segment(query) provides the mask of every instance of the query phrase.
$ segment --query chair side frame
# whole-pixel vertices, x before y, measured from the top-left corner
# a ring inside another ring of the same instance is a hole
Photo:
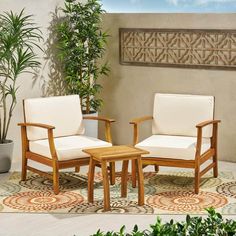
[[[48,178],[53,181],[53,190],[56,195],[60,192],[59,183],[59,170],[62,169],[75,167],[75,171],[77,172],[80,170],[80,166],[88,165],[89,163],[90,157],[82,158],[76,158],[71,160],[67,160],[59,161],[58,158],[55,146],[54,139],[53,131],[55,127],[47,124],[33,123],[26,123],[25,107],[25,103],[23,99],[23,107],[24,123],[17,124],[21,127],[22,154],[22,169],[21,178],[24,182],[27,176],[27,170],[31,171],[40,175]],[[29,146],[29,140],[27,137],[27,127],[33,127],[38,128],[47,129],[48,140],[49,144],[50,152],[52,158],[46,157],[30,151]],[[107,142],[112,143],[111,127],[111,123],[115,122],[116,120],[103,117],[83,117],[83,119],[88,119],[101,121],[105,122],[105,134]],[[52,174],[35,168],[29,165],[28,164],[28,159],[42,164],[48,166],[52,168]],[[110,180],[111,184],[115,184],[115,163],[111,163],[109,167],[108,167],[110,175]]]

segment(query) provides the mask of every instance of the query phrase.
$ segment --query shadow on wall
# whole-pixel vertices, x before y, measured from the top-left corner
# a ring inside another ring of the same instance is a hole
[[[48,68],[48,79],[43,76],[41,77],[42,83],[41,90],[42,88],[42,96],[61,96],[66,94],[66,86],[65,82],[63,78],[62,65],[59,59],[58,58],[57,37],[57,27],[58,23],[62,21],[63,17],[59,16],[58,13],[58,8],[56,8],[54,12],[51,13],[52,17],[52,20],[48,28],[49,33],[48,38],[45,44],[45,49],[46,47],[44,59],[45,63],[44,62],[43,71],[47,66]]]

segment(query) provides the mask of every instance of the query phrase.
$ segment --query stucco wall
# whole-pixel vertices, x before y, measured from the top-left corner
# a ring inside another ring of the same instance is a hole
[[[213,94],[216,98],[216,117],[223,120],[220,127],[219,140],[220,158],[226,160],[236,161],[236,142],[235,138],[236,130],[235,126],[236,116],[235,108],[236,106],[236,72],[232,71],[224,71],[181,69],[149,67],[123,66],[119,65],[118,44],[118,27],[183,28],[235,28],[236,14],[226,14],[228,15],[214,14],[203,15],[195,14],[106,14],[104,18],[104,29],[108,29],[111,36],[109,40],[106,58],[110,64],[111,70],[110,76],[102,81],[104,88],[101,95],[104,100],[104,105],[102,109],[101,114],[113,117],[117,120],[112,129],[115,144],[121,144],[132,143],[132,130],[128,122],[131,118],[152,113],[153,97],[155,92],[185,93],[204,94]],[[37,78],[33,79],[31,74],[25,74],[19,78],[18,83],[21,87],[18,93],[18,103],[15,110],[9,132],[8,138],[15,140],[14,157],[13,162],[20,161],[21,157],[20,138],[20,131],[16,124],[23,120],[22,109],[22,99],[30,97],[38,97],[44,95],[47,91],[48,82],[53,72],[49,66],[49,62],[45,58],[44,54],[40,53],[43,68],[39,71]],[[0,12],[11,10],[19,12],[24,7],[27,14],[33,14],[35,20],[41,27],[45,40],[47,40],[50,32],[48,28],[50,24],[55,7],[63,5],[63,0],[44,0],[40,1],[26,0],[0,0]],[[150,133],[150,127],[147,123],[143,128],[141,134],[141,139]],[[46,49],[47,43],[41,45]],[[102,137],[102,131],[100,128],[100,134]]]
[[[21,148],[20,129],[16,124],[23,121],[22,104],[22,100],[25,98],[34,97],[38,97],[43,95],[47,93],[48,87],[49,75],[53,72],[49,67],[50,64],[46,58],[45,54],[39,51],[38,52],[42,63],[42,67],[36,74],[38,75],[27,74],[21,75],[18,79],[17,84],[20,85],[20,88],[17,95],[18,99],[17,100],[18,102],[14,112],[11,124],[9,129],[9,133],[8,138],[14,140],[14,148],[13,161],[17,162],[21,161]],[[40,26],[45,42],[41,43],[41,47],[45,50],[47,50],[47,41],[49,34],[49,27],[52,20],[52,14],[54,11],[56,6],[60,6],[63,4],[63,0],[43,0],[39,1],[31,0],[0,0],[0,13],[11,10],[20,13],[21,9],[25,8],[25,13],[34,15],[33,17],[38,26]]]
[[[104,89],[101,95],[105,102],[102,112],[102,114],[114,117],[117,121],[113,128],[113,138],[115,144],[121,144],[132,143],[132,130],[128,122],[131,118],[152,114],[153,99],[155,92],[172,93],[181,93],[214,95],[216,100],[215,117],[222,120],[219,130],[219,158],[223,160],[236,161],[236,127],[235,123],[236,119],[236,71],[211,70],[195,69],[187,69],[152,67],[126,66],[119,64],[119,39],[118,30],[120,27],[153,28],[187,28],[192,29],[196,28],[215,29],[235,29],[236,14],[107,14],[104,18],[104,29],[107,29],[111,36],[108,43],[107,60],[110,64],[111,70],[109,78],[103,80]],[[141,130],[140,138],[142,139],[150,134],[150,125],[146,124]]]

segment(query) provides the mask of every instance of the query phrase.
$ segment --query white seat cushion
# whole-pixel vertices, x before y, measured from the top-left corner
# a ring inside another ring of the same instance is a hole
[[[154,157],[169,158],[173,158],[189,160],[194,160],[195,158],[196,146],[197,138],[195,137],[176,136],[160,135],[152,135],[152,136],[144,140],[136,145],[136,147],[146,150],[150,152],[150,154],[146,155],[143,156],[146,157]],[[210,139],[208,138],[203,138],[201,152],[202,154],[210,148]]]
[[[76,136],[70,136],[64,137],[54,138],[55,147],[57,152],[58,158],[58,160],[62,161],[63,160],[67,160],[79,158],[89,157],[90,156],[82,151],[82,150],[88,148],[104,147],[108,147],[112,146],[112,144],[95,138],[79,135],[74,135]],[[45,140],[41,140],[31,141],[29,143],[29,147],[30,151],[41,155],[46,157],[51,158],[49,147],[48,139],[43,139]]]
[[[79,95],[71,95],[69,96],[57,96],[53,97],[39,98],[25,99],[24,102],[25,117],[25,121],[31,123],[41,123],[49,125],[55,126],[54,137],[58,137],[74,135],[80,135],[84,133],[84,128],[82,122],[82,115]],[[48,138],[47,131],[46,129],[31,127],[27,127],[27,136],[29,140],[37,140],[44,139]]]
[[[166,94],[156,93],[154,103],[153,119],[152,134],[175,135],[191,136],[193,137],[197,136],[197,132],[196,125],[201,122],[213,119],[214,103],[214,97],[212,96],[193,95],[177,94]],[[203,128],[203,137],[208,138],[212,136],[212,129],[211,125],[210,125]]]

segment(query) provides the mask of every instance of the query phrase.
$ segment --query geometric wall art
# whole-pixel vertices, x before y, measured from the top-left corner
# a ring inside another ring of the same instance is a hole
[[[124,65],[149,66],[172,67],[192,68],[236,70],[236,30],[224,30],[202,29],[159,29],[137,28],[120,28],[119,31],[119,50],[120,64]]]

